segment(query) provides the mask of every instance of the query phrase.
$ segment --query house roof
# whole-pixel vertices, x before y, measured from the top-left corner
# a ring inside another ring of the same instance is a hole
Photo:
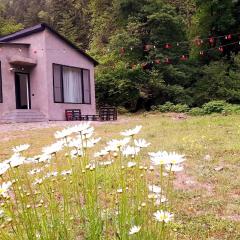
[[[82,50],[70,41],[55,30],[45,23],[41,23],[32,27],[27,28],[16,32],[2,37],[0,37],[0,42],[2,43],[11,41],[16,40],[20,38],[24,37],[46,30],[46,29],[53,33],[55,35],[62,40],[67,44],[94,63],[95,66],[99,64],[98,62]]]

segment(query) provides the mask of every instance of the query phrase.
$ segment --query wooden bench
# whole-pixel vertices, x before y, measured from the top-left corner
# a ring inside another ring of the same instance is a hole
[[[99,110],[99,114],[97,115],[82,115],[80,109],[69,109],[65,110],[66,120],[69,121],[116,121],[117,119],[117,111],[116,107],[100,107]]]

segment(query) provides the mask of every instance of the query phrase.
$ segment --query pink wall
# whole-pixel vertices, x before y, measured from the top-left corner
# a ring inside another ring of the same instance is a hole
[[[27,43],[31,44],[29,48],[25,47],[20,54],[17,48],[8,46],[3,48],[0,57],[2,64],[3,99],[3,104],[0,103],[0,112],[7,112],[16,109],[15,94],[14,72],[9,71],[10,66],[7,57],[16,55],[17,53],[33,59],[37,59],[37,65],[31,69],[30,74],[31,98],[31,105],[32,109],[38,110],[45,114],[48,120],[65,120],[65,109],[81,109],[82,114],[96,114],[95,95],[94,72],[94,64],[84,56],[75,50],[53,34],[48,29],[42,32],[33,34],[29,36],[15,40],[14,43]],[[91,99],[91,104],[70,104],[54,103],[53,94],[53,73],[52,64],[54,63],[81,68],[90,69]]]
[[[46,55],[47,69],[48,91],[49,99],[48,97],[49,104],[48,102],[49,108],[49,118],[52,120],[61,120],[65,119],[65,109],[81,109],[82,114],[87,114],[92,115],[96,113],[95,96],[94,71],[94,64],[90,61],[84,56],[80,54],[75,50],[67,45],[61,40],[53,35],[50,31],[46,30],[44,33],[45,35],[45,39],[47,48]],[[53,98],[53,77],[52,64],[54,63],[59,64],[81,68],[89,69],[90,71],[91,98],[91,104],[70,104],[54,103]]]
[[[15,75],[14,71],[11,71],[10,68],[12,67],[9,63],[10,60],[12,56],[20,56],[27,57],[28,55],[28,47],[24,46],[13,46],[7,45],[3,44],[5,45],[0,45],[1,49],[0,56],[1,65],[2,83],[3,103],[0,103],[0,110],[1,114],[16,109],[15,92]]]

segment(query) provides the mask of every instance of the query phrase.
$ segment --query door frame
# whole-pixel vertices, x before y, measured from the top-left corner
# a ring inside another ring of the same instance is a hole
[[[17,79],[18,74],[28,75],[27,76],[27,84],[28,92],[27,90],[28,96],[27,95],[28,104],[27,109],[31,109],[31,95],[30,78],[30,74],[25,72],[15,72],[15,95],[16,105],[16,109],[23,109],[25,108],[21,108],[21,101],[19,92],[20,88],[19,83],[16,83],[21,80]]]

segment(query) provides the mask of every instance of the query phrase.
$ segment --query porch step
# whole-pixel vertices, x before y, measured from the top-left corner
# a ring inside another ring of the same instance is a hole
[[[8,123],[14,123],[19,122],[17,123],[34,122],[43,122],[48,121],[45,115],[39,111],[30,109],[18,109],[5,113],[1,118],[1,122]]]

